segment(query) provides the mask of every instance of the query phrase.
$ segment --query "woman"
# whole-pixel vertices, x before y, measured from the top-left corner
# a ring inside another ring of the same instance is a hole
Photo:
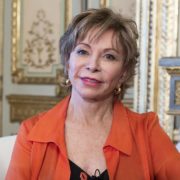
[[[7,180],[13,179],[23,180],[30,179],[34,180],[39,179],[55,179],[66,180],[70,179],[74,180],[79,179],[105,179],[118,180],[122,179],[131,180],[147,180],[151,179],[168,180],[173,180],[180,179],[180,155],[170,140],[161,128],[155,113],[149,113],[139,114],[131,111],[122,105],[118,97],[122,97],[128,80],[133,76],[138,54],[137,45],[136,41],[138,36],[135,22],[125,18],[109,9],[105,8],[103,9],[91,9],[76,16],[71,23],[60,41],[60,51],[66,74],[68,79],[66,85],[71,85],[71,94],[49,111],[29,119],[23,122],[18,135],[7,176]]]

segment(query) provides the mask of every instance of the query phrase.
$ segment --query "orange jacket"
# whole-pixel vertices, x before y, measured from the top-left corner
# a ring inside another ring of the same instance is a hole
[[[180,155],[166,134],[159,125],[157,117],[155,113],[147,113],[141,114],[135,113],[126,108],[119,102],[115,102],[113,116],[112,128],[104,146],[103,149],[107,164],[107,169],[111,180],[161,180],[180,180]],[[11,161],[6,178],[6,180],[69,180],[70,176],[70,170],[65,143],[64,130],[64,126],[69,99],[68,96],[52,109],[47,112],[29,119],[23,122],[20,128],[13,153]]]

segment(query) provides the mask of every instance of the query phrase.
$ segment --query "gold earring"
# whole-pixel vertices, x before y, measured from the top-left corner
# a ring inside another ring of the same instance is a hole
[[[115,87],[114,93],[115,95],[119,95],[121,91],[121,87],[117,87],[116,89]]]
[[[70,79],[69,78],[65,80],[65,87],[70,87],[71,85]]]

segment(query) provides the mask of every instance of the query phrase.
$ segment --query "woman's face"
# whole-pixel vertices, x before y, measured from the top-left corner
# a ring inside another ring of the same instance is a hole
[[[112,30],[109,30],[104,33],[97,39],[92,42],[90,38],[98,32],[94,30],[89,32],[83,40],[78,42],[72,52],[71,52],[68,64],[68,70],[69,78],[71,82],[72,86],[72,95],[78,95],[86,99],[95,100],[113,97],[114,90],[117,86],[121,84],[121,79],[123,74],[122,70],[123,62],[123,48],[120,46],[116,47],[116,39],[114,38],[114,34]]]

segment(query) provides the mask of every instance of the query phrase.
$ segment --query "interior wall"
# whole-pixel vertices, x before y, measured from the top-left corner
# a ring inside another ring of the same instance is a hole
[[[4,42],[3,47],[4,45],[3,53],[4,57],[3,58],[3,105],[2,126],[2,132],[3,136],[17,133],[19,127],[19,123],[11,123],[10,120],[10,108],[9,104],[7,100],[7,96],[11,94],[19,94],[24,95],[28,94],[33,95],[41,95],[54,96],[55,94],[55,85],[21,85],[12,83],[11,68],[12,64],[11,59],[11,38],[12,38],[11,34],[11,30],[12,10],[12,0],[7,0],[5,1],[4,2],[4,25],[3,23],[4,29],[4,38]]]
[[[110,4],[111,8],[115,10],[115,11],[119,11],[120,12],[124,15],[131,18],[135,19],[136,17],[136,4],[137,0],[125,0],[127,1],[121,0],[113,0],[109,2],[111,3]]]
[[[3,59],[2,61],[3,55],[3,8],[4,10],[3,4],[3,0],[0,0],[0,137],[2,134],[2,67]]]

